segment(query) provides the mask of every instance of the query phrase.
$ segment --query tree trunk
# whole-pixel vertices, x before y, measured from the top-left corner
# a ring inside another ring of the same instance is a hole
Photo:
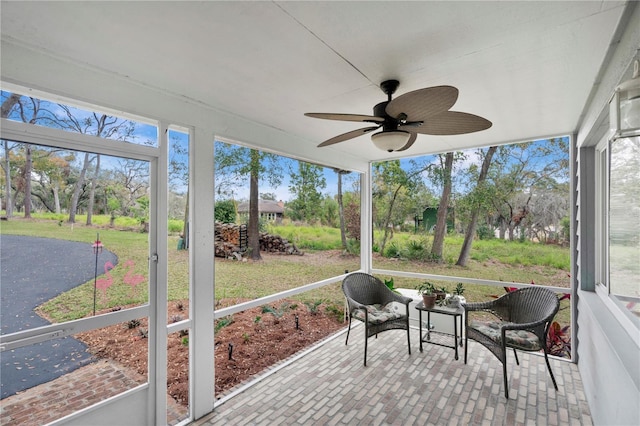
[[[506,235],[506,231],[507,227],[504,218],[501,217],[499,223],[499,237],[501,240],[505,240]]]
[[[31,144],[25,144],[25,157],[24,180],[24,218],[31,218],[31,177],[33,165],[32,162]]]
[[[185,208],[183,226],[183,245],[184,249],[189,249],[189,206],[190,188],[191,187],[187,186],[187,190]]]
[[[339,216],[340,224],[341,240],[343,251],[347,252],[347,246],[345,226],[344,213],[343,199],[342,192],[342,179],[343,171],[337,171],[338,176],[337,187],[337,200],[339,208]]]
[[[85,153],[85,155],[82,169],[77,182],[76,183],[72,197],[69,210],[69,216],[68,223],[75,223],[75,216],[77,212],[77,208],[79,200],[80,194],[84,185],[86,172],[88,168],[89,162],[89,153]]]
[[[437,213],[437,219],[434,232],[434,237],[432,245],[431,254],[432,259],[442,260],[443,254],[444,239],[447,232],[447,226],[446,222],[448,211],[450,196],[452,189],[452,182],[451,178],[454,155],[453,151],[445,154],[445,165],[443,173],[443,188]]]
[[[13,216],[13,206],[11,181],[10,164],[10,155],[9,142],[5,140],[4,143],[4,151],[5,157],[4,161],[5,181],[5,193],[6,217],[9,218]],[[17,94],[11,94],[2,104],[0,114],[1,118],[7,118],[13,108],[19,101],[21,96]]]
[[[248,240],[250,251],[250,258],[253,260],[261,260],[259,234],[259,210],[258,206],[259,198],[259,190],[258,186],[259,176],[260,157],[258,150],[251,150],[250,181],[249,223],[248,224]]]
[[[470,221],[456,265],[461,266],[466,266],[472,245],[473,239],[475,234],[478,216],[480,212],[480,207],[478,204],[473,210]],[[488,149],[483,161],[476,188],[480,188],[486,179],[493,155],[497,149],[497,146],[493,146]]]
[[[380,254],[384,254],[386,243],[388,238],[389,228],[389,224],[390,222],[394,204],[398,194],[400,190],[404,185],[399,185],[396,189],[391,200],[383,225],[384,229],[383,239],[380,248]],[[393,236],[393,228],[392,230],[392,238]]]
[[[52,190],[54,198],[54,205],[55,213],[60,215],[61,211],[59,193],[59,187],[57,183],[52,186]]]
[[[11,182],[10,159],[10,154],[9,143],[6,139],[4,142],[4,153],[5,157],[4,160],[5,182],[5,199],[6,217],[10,219],[13,215],[13,208],[12,191]]]
[[[91,184],[90,193],[88,203],[87,214],[86,225],[92,225],[92,217],[94,206],[94,200],[97,181],[100,170],[100,154],[97,154],[96,165],[94,176],[92,177]]]

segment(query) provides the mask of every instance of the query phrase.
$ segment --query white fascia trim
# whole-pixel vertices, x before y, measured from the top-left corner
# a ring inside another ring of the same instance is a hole
[[[0,138],[7,140],[28,143],[36,145],[53,146],[66,149],[127,158],[144,161],[152,161],[159,156],[159,148],[145,146],[73,132],[68,132],[63,130],[19,122],[2,118],[0,122]]]

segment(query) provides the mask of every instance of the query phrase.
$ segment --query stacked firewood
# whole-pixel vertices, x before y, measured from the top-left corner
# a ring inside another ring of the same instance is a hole
[[[245,249],[246,242],[243,244],[240,237],[241,231],[241,226],[247,227],[244,225],[236,225],[227,223],[215,222],[215,241],[214,239],[215,256],[226,258],[232,257],[241,258],[241,254]]]
[[[231,244],[240,247],[240,225],[233,224],[227,223],[215,222],[215,236],[216,242],[219,241]]]
[[[215,257],[242,259],[242,254],[247,250],[246,231],[246,225],[240,225],[215,222]],[[275,253],[303,255],[294,244],[279,236],[266,233],[259,233],[260,243],[260,250],[266,252]]]
[[[279,236],[266,233],[260,233],[260,250],[273,253],[280,253],[292,255],[294,254],[299,255],[303,255],[304,253],[298,250],[294,243],[290,242],[286,239]]]

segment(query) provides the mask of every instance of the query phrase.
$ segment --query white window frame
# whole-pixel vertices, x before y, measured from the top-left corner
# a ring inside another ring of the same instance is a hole
[[[621,308],[610,293],[610,265],[609,258],[610,254],[609,245],[609,217],[610,159],[611,152],[610,147],[616,138],[613,134],[606,134],[596,146],[595,171],[595,255],[595,291],[607,308],[626,331],[635,344],[640,346],[640,329],[637,319],[633,318],[632,314]]]

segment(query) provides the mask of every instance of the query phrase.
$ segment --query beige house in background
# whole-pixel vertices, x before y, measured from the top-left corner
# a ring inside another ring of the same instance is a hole
[[[264,200],[259,200],[258,208],[261,219],[271,222],[281,223],[284,216],[284,201]],[[238,203],[237,212],[240,218],[248,218],[249,214],[249,202]]]

